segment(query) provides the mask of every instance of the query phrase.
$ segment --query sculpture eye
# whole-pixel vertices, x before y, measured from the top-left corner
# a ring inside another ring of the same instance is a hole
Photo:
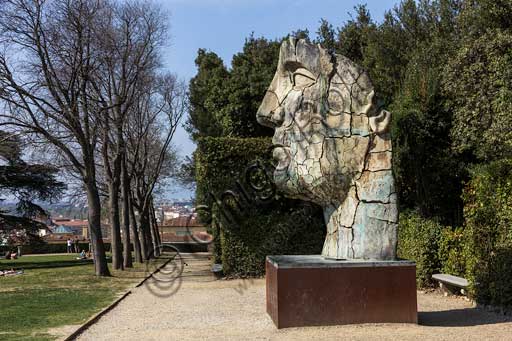
[[[317,109],[317,105],[315,102],[308,100],[303,100],[298,111],[295,114],[294,120],[301,129],[311,124],[315,123],[319,123],[323,120]]]
[[[341,92],[336,89],[332,89],[330,90],[329,90],[327,102],[328,102],[328,109],[330,113],[336,115],[340,114],[344,111],[346,104],[344,101],[343,94],[342,96]]]
[[[309,86],[315,83],[316,81],[314,76],[311,72],[304,68],[298,68],[293,74],[292,79],[293,77],[293,85],[295,90],[299,90]]]

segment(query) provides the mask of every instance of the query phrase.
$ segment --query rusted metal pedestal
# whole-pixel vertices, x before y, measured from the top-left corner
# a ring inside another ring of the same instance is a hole
[[[396,261],[330,260],[315,256],[267,256],[266,265],[266,281],[267,311],[278,328],[306,326],[366,323],[417,323],[417,301],[415,271],[416,267],[414,262],[402,260]]]

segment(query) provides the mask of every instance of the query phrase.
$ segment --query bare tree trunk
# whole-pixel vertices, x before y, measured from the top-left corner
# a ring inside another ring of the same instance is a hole
[[[147,209],[139,213],[140,217],[140,226],[142,238],[142,243],[140,244],[145,246],[145,252],[143,252],[143,256],[145,260],[149,259],[153,255],[154,245],[152,241],[152,236],[148,210]]]
[[[160,227],[159,226],[155,215],[153,215],[153,219],[155,228],[155,234],[158,246],[159,245],[163,244],[162,243],[160,231]]]
[[[156,222],[154,218],[154,210],[152,205],[151,205],[148,211],[148,218],[151,235],[152,242],[154,250],[154,256],[156,257],[160,256],[160,244],[158,241],[158,236]]]
[[[136,219],[134,206],[132,204],[132,214],[134,218],[137,222],[139,233],[142,260],[144,261],[148,260],[148,256],[151,248],[150,243],[150,238],[148,239],[147,229],[147,225],[143,216],[142,212],[139,211],[138,220],[137,217]]]
[[[89,180],[86,184],[88,203],[89,228],[90,238],[94,255],[95,274],[98,276],[110,276],[110,273],[107,264],[104,245],[103,242],[101,230],[101,207],[99,193],[95,183]]]
[[[161,240],[160,236],[158,223],[156,217],[156,213],[153,200],[151,200],[151,207],[150,205],[151,213],[151,218],[153,223],[155,236],[156,241],[157,245],[161,245]]]
[[[130,185],[125,162],[124,155],[123,156],[121,174],[122,206],[123,219],[122,220],[123,244],[123,251],[124,267],[129,268],[133,267],[132,260],[131,250],[130,235],[130,218],[129,197]]]
[[[130,223],[132,228],[132,232],[134,244],[135,257],[135,261],[142,264],[143,260],[141,246],[141,242],[139,236],[139,230],[136,218],[134,213],[134,209],[132,204],[132,200],[131,196],[128,196],[129,201],[129,205]]]
[[[111,243],[112,261],[112,265],[114,269],[123,269],[123,258],[121,250],[120,222],[119,211],[119,181],[114,181],[108,184],[109,194],[109,206],[111,229]]]

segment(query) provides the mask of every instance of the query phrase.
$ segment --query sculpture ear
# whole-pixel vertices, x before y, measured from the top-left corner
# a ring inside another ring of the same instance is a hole
[[[379,114],[375,116],[369,118],[369,122],[371,130],[375,133],[380,134],[387,132],[390,126],[391,120],[391,116],[392,116],[390,112],[385,110],[381,110]]]

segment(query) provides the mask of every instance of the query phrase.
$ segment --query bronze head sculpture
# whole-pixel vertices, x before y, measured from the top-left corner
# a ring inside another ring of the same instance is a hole
[[[274,175],[275,184],[289,197],[310,201],[322,205],[327,226],[327,234],[322,253],[325,258],[342,259],[373,259],[388,260],[396,258],[398,210],[392,170],[392,151],[389,130],[391,114],[378,106],[371,81],[366,71],[345,57],[331,54],[320,46],[291,38],[282,43],[277,70],[257,113],[258,123],[275,128],[273,139],[275,148],[273,154],[278,163]]]

